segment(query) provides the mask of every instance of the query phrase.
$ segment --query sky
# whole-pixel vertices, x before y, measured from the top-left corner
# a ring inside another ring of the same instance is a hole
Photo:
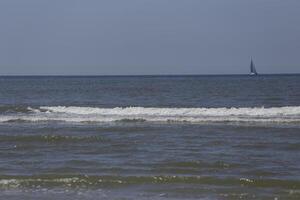
[[[258,73],[300,73],[300,0],[294,0],[127,0],[0,0],[0,75],[133,75],[156,74],[240,74],[249,73],[250,57],[253,57]]]

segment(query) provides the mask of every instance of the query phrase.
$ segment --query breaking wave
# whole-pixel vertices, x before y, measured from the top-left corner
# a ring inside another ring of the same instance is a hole
[[[237,178],[220,178],[204,176],[135,176],[70,176],[48,175],[40,176],[4,176],[0,177],[0,189],[11,188],[24,188],[59,187],[68,187],[72,188],[108,186],[118,185],[121,186],[141,184],[170,184],[174,183],[181,184],[195,184],[199,185],[203,184],[208,185],[233,185],[240,185],[256,187],[276,187],[287,188],[300,189],[300,182],[295,180],[267,179],[259,179]]]
[[[76,107],[72,106],[68,107],[62,106],[44,106],[37,108],[26,108],[31,112],[7,114],[0,116],[0,122],[32,121],[30,122],[41,121],[53,121],[76,122],[142,122],[146,121],[155,122],[190,122],[194,123],[201,122],[279,122],[300,122],[300,106],[275,107],[269,108],[260,107],[248,108],[166,108],[124,107],[108,108],[86,107]]]
[[[1,106],[0,104],[0,114],[15,113],[28,113],[32,112],[32,109],[30,107],[24,106]]]

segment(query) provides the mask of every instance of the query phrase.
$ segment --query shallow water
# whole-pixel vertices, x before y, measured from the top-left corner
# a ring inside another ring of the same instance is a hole
[[[289,76],[260,76],[256,77],[240,76],[115,77],[0,77],[0,191],[2,199],[277,199],[300,199],[300,75]]]

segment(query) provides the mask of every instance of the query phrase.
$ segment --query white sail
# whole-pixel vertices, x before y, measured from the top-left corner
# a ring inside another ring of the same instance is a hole
[[[255,67],[253,60],[251,58],[250,71],[250,75],[258,75],[258,74]]]

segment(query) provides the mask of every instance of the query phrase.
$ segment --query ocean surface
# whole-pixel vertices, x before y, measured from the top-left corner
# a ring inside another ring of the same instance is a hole
[[[64,77],[0,77],[0,199],[61,199],[65,200],[84,199],[205,199],[209,200],[220,199],[300,199],[300,75],[262,75],[253,77],[249,76],[231,75],[233,76],[126,76]]]

